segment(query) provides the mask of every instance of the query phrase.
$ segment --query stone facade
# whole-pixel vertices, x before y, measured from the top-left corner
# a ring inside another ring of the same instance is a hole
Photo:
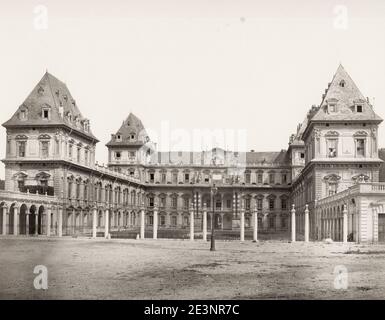
[[[158,152],[141,120],[131,113],[106,145],[108,150],[108,167],[95,164],[95,151],[98,140],[92,133],[89,120],[83,117],[65,84],[47,72],[10,120],[3,124],[7,131],[5,167],[5,190],[0,196],[3,213],[1,217],[2,234],[91,234],[95,237],[98,230],[106,235],[115,230],[139,230],[140,236],[144,237],[146,228],[152,230],[155,238],[158,230],[189,231],[191,238],[196,233],[203,233],[203,239],[211,226],[223,232],[236,232],[243,240],[245,232],[288,233],[292,225],[298,235],[306,234],[312,239],[320,239],[331,233],[324,231],[322,201],[362,183],[379,183],[382,162],[378,155],[378,128],[382,120],[374,112],[373,108],[360,92],[341,65],[328,87],[319,106],[312,106],[305,119],[290,138],[288,150],[273,152],[236,152],[219,148],[198,152]],[[332,236],[338,241],[341,237],[337,233]],[[355,236],[356,241],[369,237]],[[290,213],[293,204],[297,213]],[[212,222],[210,213],[216,211]],[[212,194],[214,183],[217,193]],[[342,225],[335,229],[341,231]]]

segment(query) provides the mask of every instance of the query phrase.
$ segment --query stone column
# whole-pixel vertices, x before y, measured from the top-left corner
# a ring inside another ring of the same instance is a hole
[[[194,214],[193,205],[191,204],[189,209],[190,213],[190,241],[193,241],[194,239]]]
[[[140,239],[144,239],[145,237],[145,213],[144,208],[141,208],[140,213]]]
[[[16,236],[18,233],[18,209],[15,205],[14,209],[14,213],[13,218],[14,218],[13,229],[13,234]]]
[[[7,207],[4,206],[2,212],[2,235],[6,235],[6,228],[7,212]]]
[[[308,206],[306,203],[305,210],[305,218],[304,235],[304,240],[305,242],[309,242],[309,211]]]
[[[104,229],[105,227],[104,236],[106,238],[108,237],[109,229],[109,209],[106,209],[105,212],[105,224]]]
[[[51,208],[49,208],[47,209],[46,224],[46,228],[47,236],[49,237],[51,233]]]
[[[154,207],[153,212],[153,239],[157,239],[158,223],[158,211],[157,207]]]
[[[295,206],[293,203],[291,213],[291,242],[295,242],[296,240],[296,215]]]
[[[92,225],[92,238],[96,238],[97,236],[97,208],[93,208],[93,212]]]
[[[243,206],[242,204],[240,211],[240,241],[243,242],[244,240],[245,223],[245,211]]]
[[[203,241],[207,241],[207,205],[205,201],[203,208],[203,231],[202,229],[203,235]]]
[[[258,213],[257,206],[255,206],[253,213],[253,220],[254,222],[253,227],[253,241],[258,241]]]
[[[29,219],[30,215],[28,211],[26,209],[25,217],[26,215],[26,235],[29,235]]]
[[[345,204],[343,207],[343,242],[346,243],[348,242],[348,214],[347,207]]]
[[[62,213],[63,209],[60,207],[58,210],[58,236],[61,237],[62,237],[62,221],[63,223],[62,216],[63,216]]]

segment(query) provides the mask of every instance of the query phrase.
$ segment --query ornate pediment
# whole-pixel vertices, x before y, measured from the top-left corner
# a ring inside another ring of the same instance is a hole
[[[355,138],[357,136],[366,136],[369,134],[365,131],[358,131],[354,134]]]
[[[336,131],[328,131],[325,135],[325,136],[332,137],[338,137],[339,135],[340,134]]]
[[[342,178],[339,175],[335,174],[330,174],[326,175],[323,179],[326,181],[331,182],[336,182],[340,180]]]
[[[28,174],[26,172],[20,171],[13,175],[13,178],[19,180],[24,180],[27,176],[28,178]]]
[[[360,175],[356,175],[352,177],[352,180],[357,183],[366,182],[368,182],[370,178],[368,175],[362,174],[358,174]]]
[[[36,179],[40,180],[44,180],[49,179],[51,175],[49,173],[45,172],[41,171],[43,172],[38,172],[40,173],[36,174]]]

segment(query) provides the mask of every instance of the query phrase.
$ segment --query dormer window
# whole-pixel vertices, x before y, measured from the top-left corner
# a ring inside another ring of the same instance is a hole
[[[24,121],[27,120],[28,114],[28,110],[26,109],[22,109],[21,111],[20,109],[20,113],[19,116],[20,120]]]
[[[43,111],[43,119],[47,119],[48,121],[49,117],[49,110],[45,109]]]
[[[50,107],[48,106],[44,106],[42,109],[42,119],[46,120],[50,120]]]
[[[337,108],[335,104],[330,104],[329,103],[328,108],[329,113],[335,113],[337,110]]]
[[[122,138],[120,134],[119,133],[116,137],[116,141],[119,142],[123,141],[122,140]]]
[[[135,138],[135,134],[133,132],[130,136],[130,137],[133,141]]]
[[[356,105],[356,112],[358,113],[362,113],[363,111],[363,106],[361,105]]]
[[[120,160],[121,158],[121,153],[122,152],[119,151],[115,152],[115,156],[116,160]]]
[[[341,88],[342,87],[345,87],[345,83],[346,84],[344,80],[341,80],[339,84]]]

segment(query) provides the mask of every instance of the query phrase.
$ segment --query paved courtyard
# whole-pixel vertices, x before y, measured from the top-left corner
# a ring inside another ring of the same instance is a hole
[[[298,242],[293,244],[279,241],[254,243],[250,242],[217,242],[217,252],[209,252],[209,243],[174,240],[120,240],[56,238],[0,238],[0,298],[5,299],[187,299],[317,299],[385,298],[385,246],[372,245],[308,243]],[[33,270],[36,265],[45,265],[48,269],[48,290],[36,290],[33,286]],[[348,271],[348,289],[334,289],[335,277],[334,270],[336,266],[344,266]]]

